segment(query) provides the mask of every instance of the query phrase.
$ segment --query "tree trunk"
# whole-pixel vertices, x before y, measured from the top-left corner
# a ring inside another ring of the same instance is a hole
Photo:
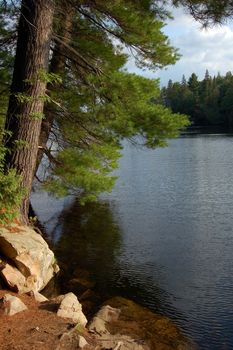
[[[60,11],[59,25],[60,29],[58,34],[62,39],[63,42],[56,42],[55,46],[53,50],[53,54],[50,65],[49,72],[56,74],[63,78],[65,74],[66,58],[64,54],[66,45],[70,43],[71,39],[72,29],[73,23],[74,9],[70,3],[65,3],[65,1],[62,5],[62,11]],[[54,121],[56,113],[56,106],[52,103],[48,103],[45,105],[44,112],[45,117],[42,121],[42,124],[39,141],[39,145],[40,145],[37,157],[37,165],[35,170],[35,174],[41,162],[49,137]],[[48,84],[48,92],[56,91],[59,87],[58,84]]]
[[[20,210],[21,218],[23,222],[28,223],[28,218],[29,198],[32,186],[37,157],[44,104],[46,89],[46,79],[43,79],[44,72],[47,72],[48,68],[49,45],[51,37],[54,8],[54,4],[53,0],[22,0],[21,14],[18,29],[18,37],[11,92],[5,127],[6,131],[10,132],[8,136],[5,140],[5,145],[9,151],[5,159],[6,169],[15,168],[22,178],[22,185],[26,190],[26,195],[22,202]]]

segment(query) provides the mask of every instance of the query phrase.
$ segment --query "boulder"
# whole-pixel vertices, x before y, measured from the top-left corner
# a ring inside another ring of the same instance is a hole
[[[79,334],[78,341],[78,345],[80,349],[81,347],[81,349],[85,347],[87,344],[88,346],[88,343],[84,337],[80,335]]]
[[[48,301],[48,297],[47,299],[45,296],[38,292],[34,291],[30,291],[28,294],[33,297],[36,301],[40,303]]]
[[[89,331],[94,332],[98,334],[109,334],[107,327],[106,327],[108,323],[116,322],[118,320],[120,313],[120,309],[114,308],[108,305],[104,305],[94,317],[88,326]]]
[[[63,296],[61,303],[57,312],[57,315],[60,317],[72,319],[73,322],[81,324],[83,326],[87,325],[87,320],[85,316],[82,311],[82,306],[79,302],[76,296],[72,293],[68,293]]]
[[[108,305],[104,305],[95,316],[88,326],[89,331],[93,334],[98,343],[101,347],[101,349],[126,350],[149,350],[149,347],[145,344],[140,344],[139,340],[127,335],[119,333],[114,334],[109,331],[109,326],[113,324],[118,321],[121,311],[120,309],[112,307]],[[124,328],[120,330],[124,332]]]
[[[62,350],[67,349],[67,350],[75,349],[94,350],[103,350],[97,343],[88,333],[85,329],[81,330],[81,334],[80,331],[76,328],[78,327],[75,327],[70,330],[62,334],[62,335],[59,340],[59,343],[55,350]]]
[[[119,318],[121,311],[120,309],[111,307],[112,306],[106,305],[102,307],[97,314],[98,318],[99,318],[105,321],[106,322],[116,322]]]
[[[54,255],[41,235],[35,232],[32,228],[25,226],[16,226],[13,230],[9,228],[3,227],[0,228],[0,252],[8,261],[12,266],[11,272],[9,273],[10,268],[7,265],[7,270],[2,269],[1,274],[10,288],[12,288],[12,279],[7,276],[12,277],[14,266],[17,268],[25,279],[25,283],[23,283],[23,279],[18,277],[15,282],[13,289],[21,292],[23,288],[23,292],[32,290],[35,291],[41,291],[51,279],[58,271],[59,269],[55,261]],[[20,282],[17,282],[19,278]],[[22,288],[22,284],[25,286]]]
[[[101,347],[101,349],[124,350],[148,350],[153,349],[150,347],[146,344],[142,342],[142,344],[136,339],[133,338],[129,336],[118,333],[117,334],[103,335],[100,337],[98,337],[98,343]],[[161,348],[161,350],[167,350],[165,346],[164,348]]]
[[[16,292],[20,293],[24,293],[28,292],[30,288],[27,287],[26,283],[26,279],[22,273],[16,268],[6,263],[4,267],[3,267],[1,271],[1,275],[4,281],[10,289]]]
[[[99,335],[105,334],[109,334],[109,332],[107,328],[106,327],[106,322],[100,318],[96,316],[92,319],[92,320],[88,327],[88,330],[93,333],[95,333]]]
[[[1,308],[3,311],[5,315],[7,315],[11,316],[22,311],[27,310],[27,306],[18,298],[9,294],[6,294],[1,300]]]

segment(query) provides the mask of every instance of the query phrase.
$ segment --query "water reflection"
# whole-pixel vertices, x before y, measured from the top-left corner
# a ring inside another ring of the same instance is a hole
[[[92,271],[96,279],[99,292],[106,296],[116,294],[132,298],[153,310],[170,316],[205,350],[233,349],[233,257],[232,253],[233,249],[233,140],[232,136],[218,135],[195,135],[195,137],[185,137],[171,142],[169,148],[153,151],[136,149],[126,144],[118,172],[119,181],[111,194],[102,196],[103,200],[98,203],[82,207],[77,203],[67,206],[65,210],[58,218],[56,226],[50,232],[57,243],[57,254],[63,265],[67,265],[69,272],[73,273],[77,266],[82,266]],[[44,209],[46,204],[43,199],[42,204]],[[51,211],[51,206],[46,210]]]
[[[72,271],[77,266],[88,268],[92,268],[105,265],[106,272],[108,271],[114,263],[121,248],[121,237],[118,225],[114,220],[114,219],[107,203],[87,204],[83,207],[76,201],[62,212],[58,220],[58,224],[51,236],[57,232],[58,226],[61,233],[61,235],[55,247],[57,256],[62,263],[69,265],[69,270]]]
[[[62,280],[63,291],[66,292],[67,281],[70,279],[78,268],[88,269],[91,273],[92,277],[96,283],[95,290],[101,296],[101,300],[105,300],[111,296],[120,295],[134,300],[146,306],[153,306],[150,308],[162,314],[172,314],[175,319],[180,319],[184,316],[173,308],[169,300],[174,298],[159,286],[159,280],[162,276],[162,271],[158,269],[156,273],[156,267],[147,262],[141,262],[139,266],[132,263],[133,256],[125,256],[124,235],[119,226],[113,213],[114,209],[107,200],[82,206],[76,201],[60,214],[57,225],[51,235],[56,235],[57,230],[62,233],[55,247],[55,252],[59,262],[66,270],[65,274],[66,278]],[[157,274],[157,281],[154,280],[154,274]],[[151,298],[154,301],[150,305]]]

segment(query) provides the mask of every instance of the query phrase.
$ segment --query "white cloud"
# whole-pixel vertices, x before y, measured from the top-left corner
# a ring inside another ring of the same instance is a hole
[[[230,26],[225,25],[221,26],[216,26],[207,30],[201,28],[201,25],[193,20],[190,15],[185,14],[181,9],[178,10],[174,11],[174,20],[167,25],[164,30],[170,39],[173,46],[177,47],[182,57],[174,66],[170,66],[166,71],[157,72],[162,84],[166,84],[168,79],[170,78],[175,81],[180,81],[184,73],[187,79],[193,71],[202,79],[207,68],[213,76],[220,72],[224,74],[228,71],[233,70],[233,31]]]
[[[176,64],[154,74],[148,71],[143,72],[136,68],[131,60],[127,67],[128,67],[129,71],[149,77],[160,77],[162,85],[166,85],[169,78],[175,81],[180,81],[183,74],[188,78],[193,71],[202,79],[207,68],[209,70],[210,74],[215,75],[219,72],[223,75],[228,71],[233,71],[233,30],[230,25],[216,26],[207,30],[206,29],[202,29],[200,24],[193,20],[191,16],[187,14],[181,9],[175,9],[173,13],[174,17],[174,20],[168,22],[164,29],[164,31],[169,38],[172,45],[180,50],[178,51],[182,56]]]

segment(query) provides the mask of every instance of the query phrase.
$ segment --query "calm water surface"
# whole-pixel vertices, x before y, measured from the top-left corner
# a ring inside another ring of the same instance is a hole
[[[72,268],[79,265],[89,268],[94,273],[99,290],[106,295],[119,294],[131,298],[155,311],[169,316],[190,336],[198,343],[201,349],[219,350],[233,348],[233,137],[225,135],[200,135],[193,137],[185,137],[172,141],[167,149],[151,150],[137,149],[126,143],[118,173],[119,179],[115,188],[111,194],[103,195],[97,204],[80,207],[78,203],[69,198],[61,203],[38,193],[34,194],[33,198],[39,216],[46,226],[57,247],[57,252]],[[59,215],[62,205],[64,209]]]

